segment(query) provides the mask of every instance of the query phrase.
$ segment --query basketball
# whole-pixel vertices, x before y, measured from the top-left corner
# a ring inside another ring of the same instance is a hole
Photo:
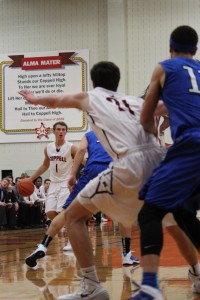
[[[28,178],[26,179],[21,180],[17,186],[18,192],[21,196],[30,196],[34,191],[34,185],[32,181]]]

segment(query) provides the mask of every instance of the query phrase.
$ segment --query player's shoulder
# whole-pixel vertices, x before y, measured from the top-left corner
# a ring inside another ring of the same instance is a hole
[[[47,149],[52,147],[55,146],[55,142],[51,142],[49,143],[48,143],[46,147]]]
[[[142,105],[144,101],[144,99],[140,97],[132,95],[126,95],[122,96],[122,101],[123,99],[129,101],[127,102],[131,103],[138,105],[136,104],[141,105]]]
[[[64,145],[68,147],[72,147],[73,145],[73,143],[69,141],[65,140],[65,141]]]

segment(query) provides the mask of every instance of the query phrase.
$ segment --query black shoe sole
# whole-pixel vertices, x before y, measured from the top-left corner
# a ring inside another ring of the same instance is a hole
[[[37,259],[43,258],[45,255],[46,254],[42,251],[39,251],[31,255],[25,259],[26,264],[30,267],[35,267],[37,264]]]

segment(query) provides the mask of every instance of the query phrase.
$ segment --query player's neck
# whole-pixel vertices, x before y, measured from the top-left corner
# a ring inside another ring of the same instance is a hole
[[[59,141],[55,142],[56,150],[60,150],[60,149],[65,142],[65,140],[63,141]]]

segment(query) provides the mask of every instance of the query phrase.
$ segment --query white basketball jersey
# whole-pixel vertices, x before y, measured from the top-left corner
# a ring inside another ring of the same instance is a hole
[[[53,142],[47,145],[47,154],[50,160],[50,169],[49,167],[50,173],[50,177],[49,177],[52,182],[58,182],[67,181],[69,178],[73,162],[71,155],[71,149],[72,145],[71,143],[66,141],[61,147],[59,151],[56,150],[56,147],[55,142]]]
[[[145,131],[140,123],[140,115],[143,103],[143,99],[132,96],[128,96],[107,90],[98,87],[88,92],[89,96],[89,108],[87,111],[87,118],[93,130],[98,137],[101,143],[108,153],[114,158],[143,147],[148,147],[149,144],[157,144],[157,140],[153,134],[150,134]]]

